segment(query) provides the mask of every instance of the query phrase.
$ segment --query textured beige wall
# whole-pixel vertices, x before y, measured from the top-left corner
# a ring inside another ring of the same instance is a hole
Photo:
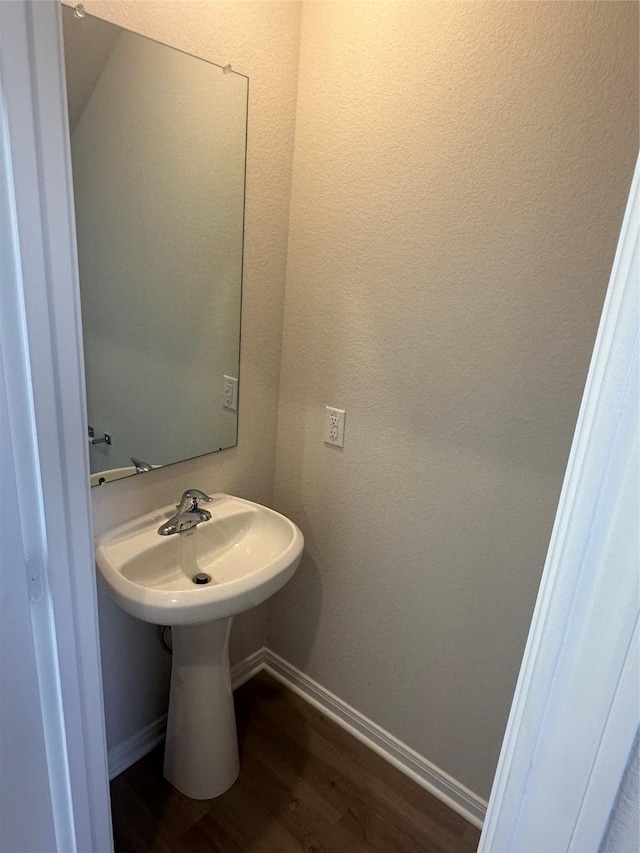
[[[270,505],[272,498],[284,290],[299,37],[300,6],[292,2],[256,2],[123,0],[119,2],[84,1],[88,12],[201,57],[231,66],[250,77],[245,257],[243,303],[238,447],[92,490],[96,535],[125,519],[177,500],[183,490],[193,485],[209,491],[226,491]],[[108,739],[113,747],[166,711],[168,659],[158,643],[158,629],[127,616],[101,591],[99,601]],[[264,611],[257,609],[236,620],[232,634],[232,659],[239,659],[262,645],[264,638]]]
[[[297,574],[270,605],[269,646],[478,794],[488,795],[537,589],[637,149],[638,20],[636,3],[305,2],[303,10],[275,488],[276,506],[299,523],[307,539],[306,555]],[[324,405],[347,409],[345,449],[322,446]]]

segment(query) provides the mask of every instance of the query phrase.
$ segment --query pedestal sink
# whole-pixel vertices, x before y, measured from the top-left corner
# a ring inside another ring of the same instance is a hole
[[[165,777],[179,790],[191,798],[204,799],[218,796],[232,785],[240,770],[228,654],[229,635],[233,616],[266,600],[287,582],[296,570],[302,553],[303,537],[297,526],[280,514],[256,503],[219,493],[207,506],[212,517],[192,529],[169,536],[158,536],[158,527],[176,512],[174,506],[135,519],[114,529],[96,541],[96,562],[100,574],[112,597],[124,610],[143,621],[172,626],[173,657],[164,767]]]

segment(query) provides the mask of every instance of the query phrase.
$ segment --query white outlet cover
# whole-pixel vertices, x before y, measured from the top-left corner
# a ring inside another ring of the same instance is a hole
[[[238,378],[223,375],[223,407],[232,411],[237,411],[238,403]]]
[[[344,431],[346,415],[346,411],[327,406],[325,408],[325,419],[324,442],[327,444],[338,447],[344,447]]]

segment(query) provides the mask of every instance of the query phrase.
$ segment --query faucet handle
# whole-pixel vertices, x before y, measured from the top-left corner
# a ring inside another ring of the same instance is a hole
[[[206,502],[210,502],[214,499],[212,498],[202,491],[198,489],[189,489],[183,494],[183,498],[187,497],[192,498],[199,500],[203,500]]]
[[[213,499],[201,490],[197,489],[189,489],[183,493],[181,500],[177,506],[178,514],[183,512],[194,511],[198,509],[198,501],[211,502]]]

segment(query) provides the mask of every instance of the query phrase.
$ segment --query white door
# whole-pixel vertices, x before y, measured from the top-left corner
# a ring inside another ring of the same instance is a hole
[[[5,366],[0,352],[0,479],[3,501],[0,522],[1,559],[0,568],[0,850],[38,853],[57,850],[39,686],[20,518],[18,510],[19,502],[12,447],[9,438],[9,423],[4,372]],[[2,244],[3,278],[5,274],[5,246]],[[6,222],[5,211],[1,210],[1,228]],[[2,192],[0,205],[7,199]]]
[[[62,119],[64,108],[57,3],[0,3],[0,496],[0,852],[14,853],[107,853],[112,850],[104,721],[101,685],[80,331],[68,163]]]
[[[637,165],[575,433],[539,593],[479,847],[481,853],[595,853],[600,849],[636,735],[640,716],[639,618],[640,614],[639,472],[638,461],[640,242],[640,169]]]

